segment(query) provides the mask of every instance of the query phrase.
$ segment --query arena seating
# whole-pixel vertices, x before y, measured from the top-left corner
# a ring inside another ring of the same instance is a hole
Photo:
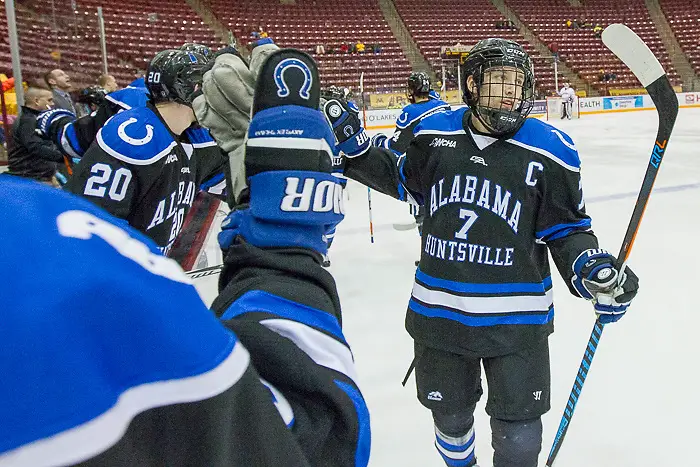
[[[696,0],[660,0],[660,4],[670,26],[683,51],[688,58],[696,74],[700,74],[700,1]]]
[[[578,29],[566,27],[566,20],[576,20],[580,23],[587,22],[593,25],[599,24],[603,27],[613,23],[624,23],[637,33],[649,46],[664,66],[674,85],[681,82],[672,64],[643,0],[628,0],[623,3],[606,0],[586,0],[583,7],[574,7],[566,0],[505,0],[508,4],[539,38],[545,44],[556,43],[562,59],[565,63],[593,86],[603,92],[609,87],[620,88],[637,88],[641,86],[629,69],[606,48],[600,39],[594,35],[592,28]],[[600,82],[601,71],[617,74],[615,81]]]
[[[292,46],[308,52],[317,60],[324,84],[333,84],[358,89],[360,72],[365,71],[365,87],[368,91],[383,88],[395,89],[405,85],[406,79],[411,70],[408,62],[384,18],[376,0],[359,0],[352,2],[342,2],[335,0],[297,0],[292,4],[284,4],[277,0],[210,0],[211,8],[220,20],[244,43],[249,41],[251,32],[262,27],[280,46]],[[345,54],[339,52],[342,44],[351,46],[359,40],[368,47],[364,54]],[[375,55],[370,49],[371,44],[380,44],[381,52]],[[324,45],[325,55],[316,54],[317,45]]]

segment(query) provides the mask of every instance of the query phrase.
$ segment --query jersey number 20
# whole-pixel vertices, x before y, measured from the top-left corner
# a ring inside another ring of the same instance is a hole
[[[84,194],[97,197],[104,197],[108,189],[109,197],[115,201],[121,201],[125,198],[128,187],[132,177],[131,171],[122,167],[113,172],[112,168],[108,165],[103,163],[98,163],[92,166],[91,172],[92,176],[88,180],[85,187]]]

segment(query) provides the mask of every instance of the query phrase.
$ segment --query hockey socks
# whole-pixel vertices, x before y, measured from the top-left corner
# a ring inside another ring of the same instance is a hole
[[[454,467],[470,467],[475,466],[476,462],[474,441],[475,439],[473,426],[465,435],[456,437],[445,434],[436,426],[435,431],[436,438],[435,445],[437,449],[447,466]]]

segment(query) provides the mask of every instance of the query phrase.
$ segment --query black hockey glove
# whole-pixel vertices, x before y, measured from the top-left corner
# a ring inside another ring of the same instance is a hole
[[[225,251],[240,238],[253,245],[263,248],[299,247],[325,254],[327,249],[324,235],[342,220],[344,213],[342,188],[337,177],[331,175],[335,143],[333,135],[323,115],[319,110],[319,80],[317,68],[312,58],[305,53],[290,49],[284,49],[272,54],[262,66],[256,87],[252,109],[253,115],[246,140],[244,164],[249,190],[249,203],[237,207],[223,222],[219,240],[221,248]]]
[[[357,157],[367,152],[370,147],[370,139],[366,133],[359,116],[359,109],[354,103],[339,99],[330,99],[325,102],[322,109],[333,130],[338,148],[343,154],[349,158]]]
[[[571,280],[575,289],[581,297],[593,301],[596,312],[599,316],[601,322],[605,324],[618,321],[624,315],[632,300],[637,295],[639,279],[628,266],[621,274],[615,269],[616,258],[606,251],[601,249],[590,249],[582,252],[577,258],[572,266],[574,274]]]

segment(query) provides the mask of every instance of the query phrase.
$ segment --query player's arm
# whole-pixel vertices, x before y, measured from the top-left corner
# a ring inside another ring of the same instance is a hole
[[[538,213],[536,225],[536,236],[538,240],[547,244],[558,270],[568,286],[572,294],[592,301],[603,322],[617,321],[625,312],[638,289],[638,278],[629,268],[620,276],[616,268],[616,258],[605,250],[600,249],[597,239],[592,230],[590,217],[586,214],[580,174],[580,159],[573,143],[567,135],[554,130],[548,137],[559,139],[551,144],[557,163],[550,161],[545,164],[531,162],[527,183],[537,183],[536,179],[541,177],[543,194]]]
[[[37,119],[37,129],[42,136],[53,142],[63,155],[74,158],[81,158],[93,142],[98,131],[111,116],[115,113],[110,102],[105,102],[95,112],[77,119],[74,114],[63,109],[55,109],[43,112]]]
[[[419,118],[405,126],[401,126],[398,122],[395,128],[393,135],[390,138],[383,134],[378,134],[371,138],[371,142],[372,146],[388,149],[392,151],[397,157],[403,155],[407,149],[414,136],[414,130],[420,121]],[[409,119],[406,115],[405,119]]]
[[[193,146],[194,155],[197,165],[197,185],[200,189],[210,194],[223,201],[227,199],[226,184],[227,184],[226,173],[228,169],[228,159],[223,151],[218,145],[207,129],[195,126],[190,128],[186,132],[187,136]]]

